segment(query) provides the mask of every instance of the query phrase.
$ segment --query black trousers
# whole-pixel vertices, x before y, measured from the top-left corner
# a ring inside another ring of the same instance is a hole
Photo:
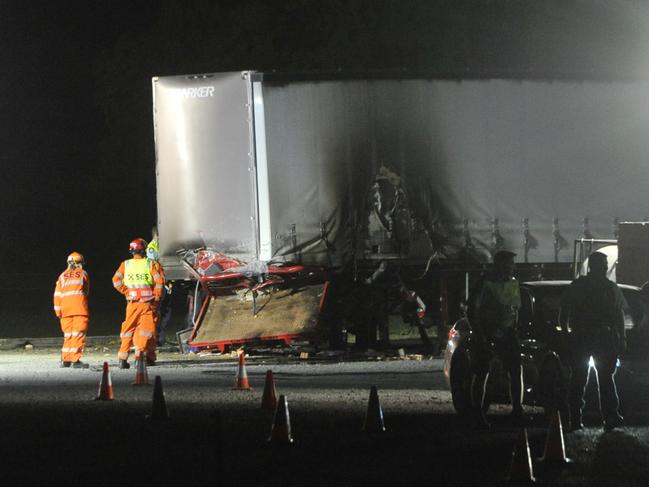
[[[474,410],[481,411],[484,392],[488,376],[491,359],[497,356],[502,361],[503,367],[510,375],[510,391],[512,406],[515,411],[520,410],[523,385],[521,370],[521,348],[516,328],[497,329],[492,335],[488,337],[486,342],[477,342],[472,345],[472,371],[474,375],[472,390],[472,401]]]
[[[572,334],[570,342],[571,347],[570,362],[572,371],[569,398],[571,414],[571,420],[576,423],[581,421],[581,415],[585,404],[584,397],[589,371],[589,362],[591,355],[594,361],[599,388],[600,409],[604,420],[618,416],[619,402],[615,381],[616,364],[618,356],[617,349],[617,342],[612,332],[607,329],[593,332],[576,332]]]

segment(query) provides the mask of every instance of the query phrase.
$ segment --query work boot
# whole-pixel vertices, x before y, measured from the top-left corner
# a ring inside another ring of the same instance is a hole
[[[72,368],[79,369],[84,369],[89,368],[89,364],[81,362],[82,361],[72,362]]]
[[[604,430],[605,432],[609,432],[622,425],[623,423],[623,417],[618,414],[606,419],[604,423]]]
[[[122,369],[129,369],[130,367],[130,365],[127,360],[120,360],[119,364],[119,368]]]
[[[71,366],[71,362],[69,361],[62,361],[60,365],[61,368],[69,368]]]

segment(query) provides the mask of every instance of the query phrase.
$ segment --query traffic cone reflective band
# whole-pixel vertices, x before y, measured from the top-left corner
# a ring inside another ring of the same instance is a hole
[[[103,366],[103,370],[98,393],[96,400],[113,400],[113,394],[112,383],[108,363],[104,362]]]
[[[536,480],[533,474],[533,469],[529,446],[527,430],[525,427],[520,435],[512,455],[512,461],[509,474],[507,480],[511,483],[521,484],[528,483],[534,483]]]
[[[276,390],[272,370],[267,370],[266,375],[265,384],[263,393],[262,398],[261,408],[267,410],[271,411],[275,411],[277,407],[277,403]]]
[[[280,395],[274,418],[270,437],[268,438],[268,442],[276,444],[291,444],[293,441],[291,434],[290,418],[287,400],[284,395]]]
[[[236,379],[235,389],[244,390],[248,390],[252,389],[249,382],[246,370],[245,363],[245,354],[242,352],[239,356],[239,364]]]
[[[136,372],[135,381],[132,385],[149,385],[148,376],[146,365],[146,362],[142,356],[136,362]]]
[[[543,456],[539,461],[546,463],[562,464],[571,463],[572,460],[566,457],[561,417],[560,412],[557,410],[552,414],[550,422]]]
[[[367,433],[378,433],[387,431],[384,424],[382,409],[380,405],[376,386],[372,386],[370,393],[367,409],[363,425],[363,431]]]
[[[154,385],[152,411],[150,416],[147,416],[148,419],[157,420],[165,420],[169,418],[169,415],[162,386],[161,377],[156,375]]]

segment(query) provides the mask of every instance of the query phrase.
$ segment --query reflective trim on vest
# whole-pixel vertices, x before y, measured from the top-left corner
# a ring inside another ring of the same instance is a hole
[[[76,348],[69,348],[63,347],[61,350],[61,352],[66,353],[78,353],[83,352],[83,348],[82,347]]]
[[[122,280],[118,280],[113,282],[113,286],[117,288],[122,286],[123,282]]]
[[[150,338],[153,337],[153,333],[149,332],[146,332],[142,330],[138,330],[138,333],[143,336]]]
[[[135,288],[137,289],[133,289],[129,290],[129,295],[136,297],[139,296],[145,297],[152,296],[153,292],[148,288]]]
[[[123,278],[124,276],[121,272],[117,271],[116,271],[114,275],[114,277]]]
[[[61,307],[59,306],[54,306],[54,310],[56,311],[60,311],[61,309]]]
[[[133,337],[133,333],[132,332],[129,332],[125,333],[120,333],[120,338]]]

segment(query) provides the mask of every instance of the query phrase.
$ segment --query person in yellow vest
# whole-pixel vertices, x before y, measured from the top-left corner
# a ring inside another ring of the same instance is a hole
[[[521,306],[519,283],[514,276],[514,253],[503,249],[494,254],[494,272],[483,280],[478,291],[474,296],[473,305],[469,319],[472,330],[471,346],[472,350],[472,373],[471,396],[474,427],[487,430],[490,426],[483,413],[483,406],[487,381],[491,359],[495,356],[499,357],[510,377],[510,389],[512,405],[512,418],[518,422],[524,421],[522,408],[523,386],[521,359],[521,351],[517,328],[518,312]]]
[[[155,340],[155,314],[157,306],[162,296],[164,285],[164,277],[160,271],[158,263],[146,258],[146,251],[147,243],[144,239],[138,238],[130,242],[129,251],[133,257],[122,262],[112,278],[114,288],[126,297],[127,303],[125,320],[122,325],[120,335],[121,343],[118,355],[120,368],[126,369],[130,367],[128,360],[131,346],[135,347],[135,360],[145,360],[149,366],[155,364],[156,356],[148,353],[150,340]]]

